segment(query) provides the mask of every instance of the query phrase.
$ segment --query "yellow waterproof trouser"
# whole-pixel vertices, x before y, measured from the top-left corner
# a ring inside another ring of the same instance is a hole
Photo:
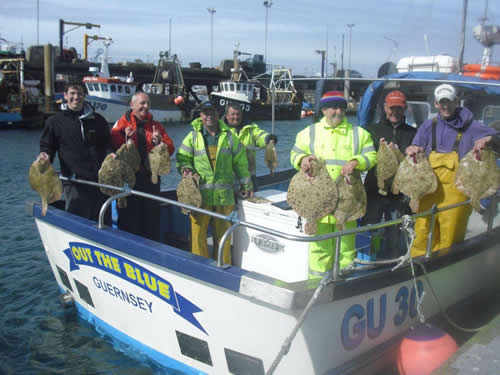
[[[326,271],[331,270],[335,256],[336,242],[336,238],[331,238],[329,239],[310,243],[309,248],[309,278],[323,277]],[[354,260],[356,255],[355,244],[355,234],[341,237],[340,260],[340,267],[342,268],[351,264]],[[322,223],[317,220],[317,230],[315,235],[322,235],[336,231],[336,224]],[[357,221],[351,221],[344,224],[344,230],[355,228],[357,227]]]
[[[436,174],[438,181],[438,186],[435,192],[425,196],[421,199],[419,207],[419,212],[428,210],[436,203],[438,208],[465,201],[468,199],[455,185],[455,177],[459,161],[457,152],[443,153],[439,153],[432,151],[429,156],[429,161]],[[471,205],[469,204],[444,211],[436,214],[434,229],[434,236],[432,246],[432,251],[436,251],[440,249],[447,249],[456,243],[464,240],[469,217],[472,211]],[[426,254],[427,240],[430,234],[431,216],[417,218],[415,224],[415,238],[412,245],[411,252],[411,257],[422,256]]]
[[[222,237],[225,231],[230,228],[231,224],[230,222],[212,217],[204,214],[194,212],[190,215],[191,225],[191,239],[192,253],[209,258],[207,239],[208,226],[212,220],[213,244],[214,249],[213,254],[213,259],[217,260],[218,253],[219,241]],[[223,206],[208,206],[202,205],[202,208],[224,215],[229,215],[233,210],[235,205]],[[223,261],[224,264],[231,264],[231,241],[229,237],[225,242],[223,250],[224,252]]]

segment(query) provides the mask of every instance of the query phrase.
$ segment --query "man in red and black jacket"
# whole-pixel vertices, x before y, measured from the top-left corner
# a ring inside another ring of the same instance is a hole
[[[112,143],[115,151],[130,138],[134,141],[141,156],[141,168],[136,174],[136,184],[133,189],[155,195],[160,195],[161,181],[159,177],[157,185],[151,182],[151,172],[146,169],[144,164],[147,159],[147,154],[154,147],[162,142],[166,144],[171,156],[175,148],[172,140],[159,122],[153,120],[151,113],[149,112],[150,104],[149,96],[143,92],[139,92],[132,97],[129,110],[117,121],[111,130]],[[155,240],[160,241],[160,206],[158,201],[130,195],[127,199],[127,208],[118,208],[118,227],[123,230]]]

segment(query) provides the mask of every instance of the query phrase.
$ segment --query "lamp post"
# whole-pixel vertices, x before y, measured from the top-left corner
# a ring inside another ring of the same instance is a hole
[[[263,5],[266,9],[265,28],[265,45],[264,62],[267,62],[267,34],[268,16],[268,11],[269,9],[272,5],[272,0],[267,0],[263,2]]]
[[[216,9],[214,8],[207,8],[207,9],[211,16],[211,66],[213,69],[213,16],[216,12]]]
[[[352,28],[356,25],[354,24],[347,24],[347,26],[349,29],[349,49],[348,66],[348,73],[350,77],[351,65],[351,57],[352,39]]]
[[[346,77],[345,75],[346,79],[344,82],[344,95],[347,101],[349,101],[350,97],[350,80],[349,80],[351,72],[351,56],[352,36],[352,28],[356,25],[354,24],[346,24],[349,29],[349,48],[348,63],[348,67]]]
[[[321,54],[321,78],[324,78],[325,66],[325,56],[326,50],[316,50],[315,53],[317,54]]]
[[[39,0],[37,0],[37,45],[39,45]]]

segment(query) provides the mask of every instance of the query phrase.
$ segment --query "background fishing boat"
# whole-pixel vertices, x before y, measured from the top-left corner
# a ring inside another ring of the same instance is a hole
[[[228,102],[235,102],[239,104],[245,116],[249,120],[268,120],[272,119],[274,110],[274,118],[277,120],[298,120],[301,118],[302,100],[298,97],[300,96],[295,88],[290,70],[285,68],[281,68],[273,69],[270,76],[266,79],[264,74],[258,75],[251,79],[247,75],[241,66],[239,59],[240,54],[247,54],[241,52],[236,48],[233,54],[234,65],[231,71],[231,80],[219,82],[219,91],[212,91],[209,97],[220,113],[224,113]]]
[[[108,64],[108,53],[109,41],[105,45],[105,51],[102,57],[101,66],[99,71],[95,68],[90,68],[91,75],[85,76],[83,80],[88,92],[87,99],[95,109],[99,113],[110,123],[117,121],[129,108],[130,100],[137,90],[142,90],[150,95],[150,112],[155,120],[163,123],[185,121],[191,118],[191,110],[194,104],[190,105],[186,100],[187,96],[184,85],[182,73],[177,59],[161,54],[154,77],[151,82],[135,82],[131,73],[128,77],[110,76]]]
[[[39,108],[41,104],[38,88],[39,81],[25,80],[24,73],[24,67],[25,61],[24,57],[18,55],[14,57],[0,57],[0,129],[13,128],[38,128],[43,126],[44,115]]]

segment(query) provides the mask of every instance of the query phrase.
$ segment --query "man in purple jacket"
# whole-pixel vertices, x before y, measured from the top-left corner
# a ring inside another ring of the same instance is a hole
[[[473,119],[473,115],[466,107],[458,107],[456,88],[448,84],[441,84],[434,91],[435,100],[434,104],[439,113],[436,118],[424,122],[418,130],[410,146],[406,150],[407,155],[413,155],[420,151],[424,151],[438,179],[438,187],[435,192],[424,197],[420,200],[419,211],[429,210],[436,203],[438,208],[467,200],[466,196],[455,187],[455,176],[459,161],[472,149],[477,150],[483,149],[492,138],[496,131]],[[449,248],[453,244],[464,240],[468,221],[471,211],[471,205],[463,205],[456,208],[438,213],[436,217],[432,247],[432,251]],[[412,257],[426,255],[427,240],[430,230],[431,221],[429,216],[416,219],[415,227],[415,237],[411,250]]]

